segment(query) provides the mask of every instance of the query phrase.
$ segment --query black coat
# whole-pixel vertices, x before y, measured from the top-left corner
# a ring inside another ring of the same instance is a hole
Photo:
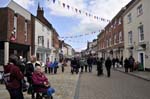
[[[127,68],[128,68],[130,64],[129,65],[129,61],[130,60],[126,59],[124,61],[124,67]]]
[[[112,61],[109,59],[108,59],[105,61],[105,65],[107,69],[110,69],[112,64]]]
[[[26,73],[27,81],[30,83],[32,83],[32,74],[34,71],[34,67],[32,63],[27,63],[25,67],[26,67]]]

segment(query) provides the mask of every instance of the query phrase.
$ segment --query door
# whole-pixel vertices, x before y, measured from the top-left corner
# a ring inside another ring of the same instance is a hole
[[[141,63],[139,69],[144,69],[144,67],[145,57],[143,56],[145,56],[144,52],[140,52],[139,55],[139,62]]]

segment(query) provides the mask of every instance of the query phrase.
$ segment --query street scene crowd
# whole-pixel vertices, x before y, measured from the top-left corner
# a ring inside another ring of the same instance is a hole
[[[47,61],[45,64],[41,62],[37,61],[36,57],[34,55],[30,57],[30,61],[26,62],[26,60],[21,56],[18,57],[17,55],[10,55],[8,64],[4,66],[4,72],[3,76],[4,82],[8,91],[10,95],[11,99],[24,99],[23,92],[28,92],[26,93],[30,94],[32,99],[41,99],[44,97],[47,99],[53,99],[53,98],[52,94],[55,93],[55,88],[52,87],[51,84],[45,74],[57,75],[57,69],[61,69],[62,74],[65,70],[66,65],[67,67],[67,62],[70,61],[70,66],[71,68],[70,73],[71,75],[75,73],[76,74],[86,72],[92,72],[92,68],[94,64],[95,65],[97,66],[97,76],[103,75],[103,66],[107,67],[106,68],[107,73],[107,77],[110,77],[111,75],[111,66],[114,68],[124,67],[125,68],[125,72],[127,73],[129,68],[130,73],[131,72],[133,72],[133,70],[137,70],[138,68],[139,63],[134,61],[134,59],[131,55],[129,58],[125,58],[124,63],[121,57],[120,61],[118,58],[113,58],[107,57],[105,60],[102,56],[101,58],[94,57],[91,55],[85,58],[78,57],[74,57],[70,59],[60,59],[59,62],[56,58],[54,62],[50,62],[48,58]]]

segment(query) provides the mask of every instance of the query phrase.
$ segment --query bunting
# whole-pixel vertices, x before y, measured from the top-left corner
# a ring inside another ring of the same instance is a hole
[[[55,3],[55,0],[53,0],[53,3]],[[48,1],[49,1],[50,0],[48,0]]]
[[[93,19],[105,22],[110,22],[110,20],[103,18],[102,18],[98,16],[90,14],[92,13],[85,12],[77,8],[75,8],[65,3],[60,1],[60,0],[52,0],[55,5],[56,1],[58,2],[58,4],[64,8],[67,8],[69,11],[70,8],[77,13],[82,14],[83,14],[88,17],[93,17]],[[48,0],[48,1],[49,1],[50,0]]]
[[[100,33],[102,31],[100,30],[97,31],[89,33],[82,34],[73,36],[59,37],[64,39],[65,37],[65,39],[68,38],[76,38],[85,36],[93,34]]]

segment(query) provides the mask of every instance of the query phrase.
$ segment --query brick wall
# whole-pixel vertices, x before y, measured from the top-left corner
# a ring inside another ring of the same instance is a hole
[[[8,14],[7,16],[8,9],[6,8],[0,8],[0,41],[5,41],[7,37],[7,20],[8,22],[7,18]]]
[[[13,32],[14,26],[14,17],[16,14],[17,18],[17,27],[16,34],[17,32],[17,37],[15,42],[20,44],[31,45],[31,20],[26,20],[24,17],[17,13],[18,14],[13,13],[15,12],[10,10],[8,12],[8,23],[9,21],[8,28],[8,38],[9,40],[12,30]],[[27,32],[27,38],[28,38],[26,43],[25,40],[25,20],[27,23],[27,30],[28,34]]]

